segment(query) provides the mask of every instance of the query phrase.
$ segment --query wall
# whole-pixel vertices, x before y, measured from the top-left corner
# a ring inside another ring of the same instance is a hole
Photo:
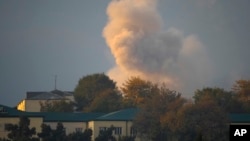
[[[115,127],[120,127],[122,128],[122,132],[121,135],[114,135],[117,139],[120,136],[129,136],[131,135],[130,132],[132,125],[132,121],[90,121],[88,125],[89,125],[89,128],[93,130],[93,134],[92,139],[93,140],[98,136],[100,131],[100,127],[104,127],[108,128],[112,126]]]
[[[0,138],[7,138],[7,136],[8,132],[6,131],[5,130],[5,124],[18,124],[19,122],[19,117],[0,117]],[[40,127],[43,122],[43,118],[41,117],[29,117],[30,121],[30,126],[29,126],[30,128],[35,127],[36,129],[36,133],[37,133],[41,132],[41,128]]]
[[[87,123],[85,122],[61,122],[65,128],[66,132],[67,135],[71,133],[76,132],[76,128],[79,128],[77,129],[81,128],[83,133],[84,131],[87,127]],[[44,122],[44,124],[49,125],[51,125],[49,126],[53,129],[56,129],[57,123],[59,122]]]

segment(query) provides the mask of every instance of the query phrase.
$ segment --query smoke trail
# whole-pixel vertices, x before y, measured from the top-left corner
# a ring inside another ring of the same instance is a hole
[[[113,0],[109,5],[107,9],[107,13],[109,20],[103,32],[103,35],[115,59],[116,66],[109,71],[108,74],[111,78],[115,80],[120,84],[130,76],[138,76],[144,79],[156,82],[165,82],[170,88],[182,91],[192,91],[193,87],[200,88],[196,85],[203,85],[211,73],[211,66],[204,47],[195,35],[184,37],[182,32],[174,27],[167,30],[163,30],[163,22],[157,10],[157,0]]]

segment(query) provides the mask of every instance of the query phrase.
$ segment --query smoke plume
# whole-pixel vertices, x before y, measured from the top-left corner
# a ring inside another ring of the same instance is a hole
[[[108,22],[103,31],[103,35],[110,50],[115,59],[116,65],[107,74],[120,85],[131,76],[138,76],[144,79],[156,82],[164,82],[170,88],[184,93],[189,93],[203,86],[207,83],[212,72],[212,67],[204,46],[195,35],[190,35],[185,37],[181,31],[173,27],[168,29],[164,29],[164,24],[162,19],[157,10],[157,0],[113,0],[107,8]]]

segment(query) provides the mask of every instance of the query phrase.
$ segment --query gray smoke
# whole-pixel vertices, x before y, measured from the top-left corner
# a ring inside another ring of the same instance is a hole
[[[107,74],[120,85],[131,76],[138,76],[144,79],[156,82],[163,82],[171,88],[185,93],[189,93],[204,86],[209,81],[213,71],[213,68],[206,52],[205,48],[195,35],[184,36],[182,32],[174,27],[167,30],[163,28],[164,25],[160,16],[157,10],[157,0],[113,0],[109,5],[107,9],[107,13],[109,20],[103,32],[103,35],[115,59],[116,65]]]

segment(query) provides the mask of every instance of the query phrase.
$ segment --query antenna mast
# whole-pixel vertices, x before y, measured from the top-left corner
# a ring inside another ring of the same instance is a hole
[[[54,89],[57,90],[57,75],[55,75],[55,78]]]

